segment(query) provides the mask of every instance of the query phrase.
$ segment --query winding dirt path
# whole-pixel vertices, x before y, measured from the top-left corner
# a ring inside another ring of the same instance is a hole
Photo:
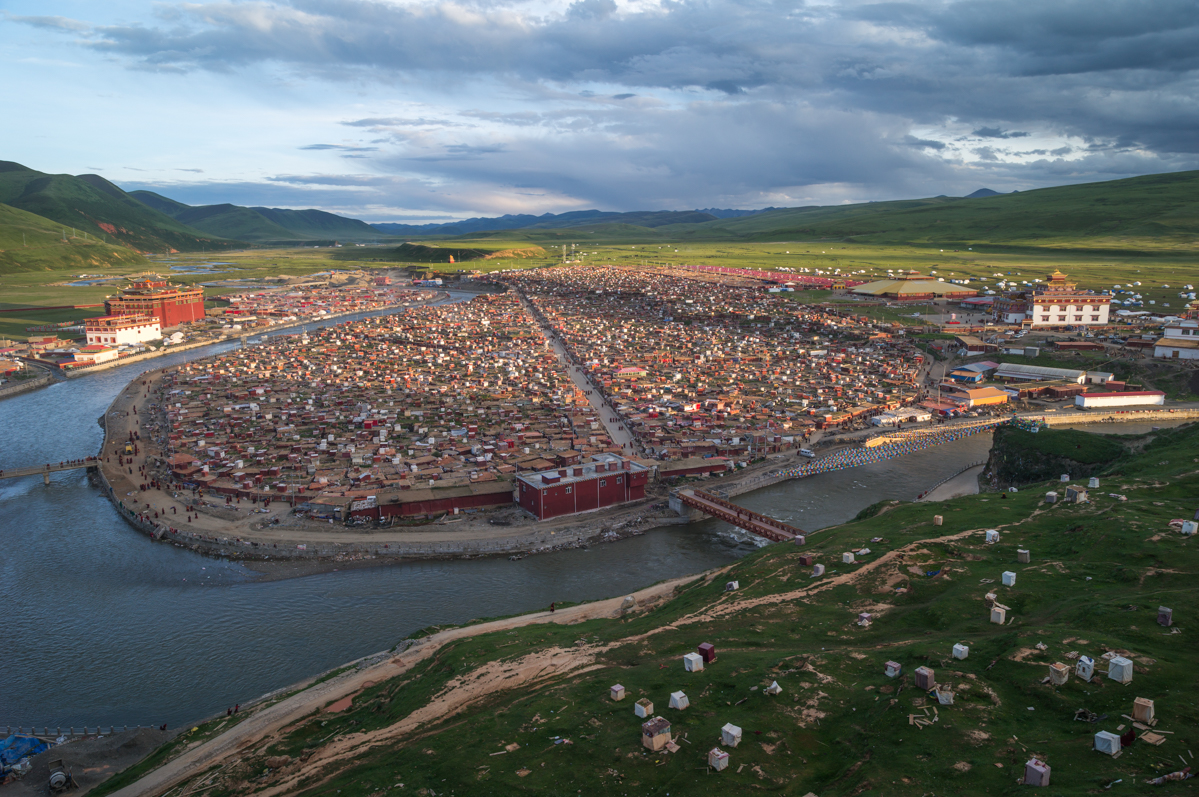
[[[374,683],[400,675],[436,653],[445,643],[468,637],[542,623],[573,624],[592,619],[618,616],[624,596],[548,612],[542,612],[439,632],[398,656],[317,684],[257,712],[229,730],[189,751],[114,793],[112,797],[154,797],[238,753],[334,701],[345,698]],[[362,751],[363,745],[371,745],[406,734],[419,725],[452,715],[499,689],[509,689],[524,683],[533,683],[569,671],[575,673],[587,670],[602,647],[542,650],[513,663],[492,663],[454,680],[426,706],[392,726],[367,734],[351,734],[325,748],[286,782],[311,773],[313,768]],[[668,598],[678,587],[707,576],[703,573],[678,578],[632,593],[638,603]],[[273,788],[264,794],[287,793]]]

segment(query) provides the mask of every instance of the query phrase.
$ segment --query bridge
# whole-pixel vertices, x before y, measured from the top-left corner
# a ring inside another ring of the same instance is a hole
[[[53,464],[20,468],[4,469],[0,470],[0,479],[17,478],[41,474],[45,485],[50,485],[50,473],[63,471],[94,468],[99,466],[98,460],[73,460],[59,464]]]
[[[764,515],[757,513],[701,490],[686,489],[678,492],[677,497],[684,504],[754,534],[776,542],[795,541],[799,544],[803,544],[806,534],[802,530]]]

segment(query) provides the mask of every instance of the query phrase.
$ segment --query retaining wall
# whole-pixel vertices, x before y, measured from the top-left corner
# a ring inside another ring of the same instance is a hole
[[[0,387],[0,399],[6,398],[24,393],[44,386],[54,381],[54,379],[50,374],[30,380],[25,380]]]

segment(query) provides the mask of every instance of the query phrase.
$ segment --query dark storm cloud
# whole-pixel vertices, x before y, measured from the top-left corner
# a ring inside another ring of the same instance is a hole
[[[144,70],[279,71],[329,80],[471,87],[490,80],[525,98],[508,110],[460,108],[442,118],[371,116],[341,123],[371,131],[392,146],[381,150],[320,144],[304,148],[366,160],[374,170],[399,170],[417,179],[370,189],[414,199],[436,195],[438,184],[509,190],[530,185],[590,204],[626,207],[675,202],[682,207],[803,195],[805,185],[857,199],[972,190],[981,178],[1009,188],[1199,167],[1199,17],[1194,0],[932,0],[920,3],[852,1],[817,5],[769,0],[683,0],[623,11],[611,0],[578,0],[538,17],[501,2],[398,4],[357,0],[163,4],[157,22],[99,27],[60,17],[8,17],[12,21],[75,36],[82,44]],[[974,137],[959,150],[944,143],[966,131]],[[1025,139],[1021,163],[1012,163],[1014,139]],[[955,126],[939,140],[925,131]]]

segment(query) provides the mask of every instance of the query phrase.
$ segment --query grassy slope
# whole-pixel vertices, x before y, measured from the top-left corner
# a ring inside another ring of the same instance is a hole
[[[1191,171],[1053,188],[975,199],[938,198],[835,207],[791,209],[685,227],[664,227],[658,231],[683,237],[736,238],[771,240],[792,237],[850,239],[861,242],[1019,243],[1079,245],[1079,239],[1088,239],[1090,247],[1120,249],[1155,241],[1161,246],[1193,244],[1199,236],[1199,172]]]
[[[234,246],[233,242],[210,237],[140,203],[109,182],[95,175],[47,175],[10,162],[0,162],[0,202],[31,212],[70,228],[112,241],[116,241],[138,251],[147,252],[210,250]]]
[[[627,214],[609,219],[557,220],[527,228],[467,233],[462,239],[500,237],[511,240],[605,243],[660,243],[665,242],[826,240],[858,243],[1001,247],[1015,252],[1024,247],[1082,251],[1097,255],[1152,251],[1158,255],[1190,255],[1199,236],[1199,170],[1050,188],[976,199],[946,197],[857,204],[783,209],[744,217],[695,223],[685,218],[679,223],[659,214]],[[452,233],[449,229],[436,233],[443,238]]]
[[[151,208],[158,210],[183,223],[214,235],[240,240],[258,242],[286,242],[340,239],[353,240],[377,240],[384,235],[364,222],[313,209],[297,210],[236,206],[229,203],[203,206],[190,206],[151,191],[133,191],[129,195]]]
[[[263,748],[242,750],[240,761],[191,794],[241,794],[268,786],[279,775],[262,775],[266,755],[299,755],[341,735],[372,731],[398,722],[451,684],[495,660],[504,668],[537,651],[595,644],[597,670],[489,695],[468,711],[419,728],[419,733],[361,753],[296,793],[368,795],[404,783],[405,793],[470,794],[695,794],[944,795],[1015,794],[1024,762],[1034,754],[1052,764],[1054,795],[1091,795],[1119,777],[1126,792],[1140,793],[1143,779],[1178,769],[1195,745],[1199,711],[1190,693],[1196,646],[1186,631],[1173,635],[1154,623],[1158,604],[1173,606],[1176,626],[1190,628],[1199,562],[1194,541],[1167,529],[1169,519],[1191,513],[1199,486],[1199,424],[1159,433],[1140,455],[1126,455],[1105,478],[1105,488],[1128,494],[1127,504],[1092,490],[1092,505],[1042,505],[1043,489],[966,497],[937,505],[911,504],[814,535],[805,550],[830,568],[826,579],[812,581],[796,547],[772,544],[713,579],[690,584],[672,601],[648,612],[571,626],[535,626],[453,642],[416,670],[364,690],[345,713],[312,715]],[[1101,677],[1094,683],[1041,684],[1049,665],[1074,650],[1097,658],[1106,649],[1127,650],[1137,663],[1130,687]],[[1159,731],[1174,731],[1160,748],[1139,741],[1116,760],[1090,750],[1094,732],[1116,729],[1138,695],[1156,700]],[[688,741],[675,755],[643,753],[632,702],[645,695]],[[934,716],[930,699],[913,687],[912,672],[924,664],[957,693],[954,706],[938,707],[940,721],[922,729],[909,724],[908,714]],[[705,757],[726,721],[744,728],[744,739],[724,773],[706,773]],[[700,673],[684,673],[680,657],[705,640],[717,644],[719,660]],[[1009,609],[1010,624],[991,625],[983,595],[993,589]],[[840,552],[866,544],[874,551],[857,565],[840,565]],[[667,709],[669,693],[682,688],[692,701],[686,712]],[[1096,724],[1072,721],[1079,706],[1109,717]],[[609,684],[624,683],[630,697],[618,704],[606,699]],[[905,675],[894,680],[882,674],[887,659],[902,663]],[[969,659],[953,661],[949,650],[958,641],[970,645]],[[1192,793],[1184,782],[1152,790],[1161,795]],[[820,584],[854,572],[857,580],[821,590]],[[859,610],[876,614],[869,629],[854,624]],[[982,531],[1000,528],[1000,544],[984,545]],[[1003,570],[1018,572],[1015,588],[998,584]],[[761,690],[774,679],[785,691],[772,699]],[[1017,547],[1033,551],[1030,566],[1016,563]],[[722,592],[728,579],[741,581],[738,593]],[[902,556],[874,566],[883,554],[902,551]],[[932,526],[933,513],[945,515],[944,526]],[[511,742],[520,749],[497,756]]]
[[[259,207],[249,208],[271,222],[292,232],[293,236],[300,235],[312,239],[377,240],[383,237],[378,230],[361,221],[314,209],[295,210]]]
[[[59,269],[101,269],[114,266],[143,265],[147,262],[141,255],[126,247],[110,245],[94,239],[86,240],[82,237],[63,239],[61,225],[24,210],[0,204],[0,275],[6,276],[19,272],[45,271]]]
[[[285,240],[303,237],[281,226],[270,221],[252,209],[230,204],[221,204],[195,207],[189,207],[174,214],[175,218],[184,223],[214,235],[255,242],[274,240]]]

